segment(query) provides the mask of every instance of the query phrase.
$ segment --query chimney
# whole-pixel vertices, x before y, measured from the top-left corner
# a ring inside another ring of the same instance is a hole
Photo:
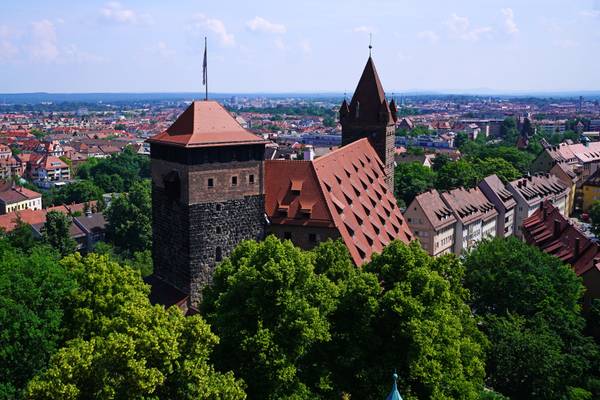
[[[559,236],[561,227],[560,221],[558,219],[554,219],[554,226],[553,235],[555,238]]]
[[[576,259],[579,258],[580,252],[580,238],[578,237],[575,238],[575,243],[574,248],[575,246],[574,252],[574,256]]]
[[[311,161],[314,160],[315,153],[312,145],[306,145],[304,149],[303,158],[305,160]]]

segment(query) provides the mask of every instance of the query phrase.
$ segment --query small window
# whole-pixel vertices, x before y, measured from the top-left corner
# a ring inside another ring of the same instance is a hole
[[[252,184],[256,183],[255,182],[255,179],[253,174],[250,174],[248,180],[249,178],[249,183]]]
[[[237,186],[238,182],[238,177],[236,176],[232,176],[231,179],[231,185],[233,186]]]
[[[219,262],[222,261],[222,251],[221,247],[217,247],[215,250],[215,261]]]
[[[216,211],[221,211],[222,209],[222,205],[220,204],[216,204]]]
[[[314,233],[309,233],[308,237],[309,241],[309,242],[314,243],[318,242],[317,241],[317,235]]]
[[[214,187],[214,179],[212,178],[208,178],[207,183],[207,187],[211,188]]]
[[[284,232],[284,239],[291,240],[292,238],[292,233],[290,232]]]
[[[221,234],[222,232],[222,228],[219,226],[218,226],[215,228],[216,234]]]

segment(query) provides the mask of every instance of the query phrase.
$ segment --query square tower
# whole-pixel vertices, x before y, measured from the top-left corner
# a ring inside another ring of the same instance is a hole
[[[237,244],[246,239],[261,240],[264,236],[265,221],[264,212],[264,150],[266,141],[242,128],[238,123],[221,105],[214,101],[194,101],[167,130],[149,139],[151,146],[152,204],[153,222],[153,257],[155,276],[190,296],[191,305],[196,306],[200,302],[202,289],[210,283],[215,265],[230,253]]]
[[[339,111],[342,128],[342,146],[346,145],[362,138],[368,138],[371,142],[381,160],[384,165],[385,179],[387,185],[393,194],[394,186],[395,126],[397,118],[397,112],[394,99],[388,104],[384,91],[372,58],[370,56],[349,105],[344,99]]]

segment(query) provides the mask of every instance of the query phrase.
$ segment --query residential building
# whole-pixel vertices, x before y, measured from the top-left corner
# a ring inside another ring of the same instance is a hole
[[[569,193],[567,199],[567,204],[566,209],[567,215],[570,215],[574,212],[576,201],[578,190],[577,192],[577,187],[579,184],[580,179],[575,170],[573,165],[570,165],[564,162],[558,162],[550,169],[549,173],[556,176],[563,184],[569,188]]]
[[[27,170],[29,175],[36,185],[43,188],[51,188],[59,183],[63,183],[70,180],[70,169],[68,165],[58,157],[46,155],[32,155],[27,165]]]
[[[416,196],[406,209],[404,213],[404,217],[414,235],[420,242],[423,248],[432,256],[437,256],[454,252],[455,234],[457,220],[452,211],[445,203],[437,190],[433,189]]]
[[[455,254],[459,255],[471,249],[484,238],[496,236],[496,222],[497,212],[494,206],[483,194],[478,188],[470,189],[458,188],[441,194],[443,201],[453,213],[457,220],[455,235],[455,241],[454,250]]]
[[[494,206],[498,212],[496,226],[496,236],[501,237],[507,237],[513,235],[514,223],[514,214],[516,203],[511,193],[496,175],[490,175],[482,180],[478,186],[479,188],[486,197]]]
[[[571,265],[575,273],[581,278],[586,289],[584,296],[584,309],[588,309],[593,299],[600,298],[600,246],[593,242],[571,223],[567,217],[549,200],[545,200],[539,208],[530,216],[523,221],[523,233],[526,242],[539,248],[546,253],[550,254]]]
[[[396,164],[405,163],[410,163],[417,162],[421,165],[430,168],[432,167],[434,158],[435,158],[435,154],[414,154],[406,152],[402,153],[395,153],[395,160]]]
[[[42,195],[24,187],[18,186],[12,186],[0,191],[0,215],[7,214],[12,212],[26,210],[26,209],[35,210],[40,210],[42,207]]]
[[[569,188],[562,183],[555,175],[545,174],[536,174],[536,175],[524,177],[508,183],[507,188],[511,193],[516,203],[514,233],[518,238],[523,238],[522,229],[522,225],[524,220],[532,215],[541,205],[544,200],[549,200],[558,208],[563,215],[567,216],[567,200],[569,193]]]

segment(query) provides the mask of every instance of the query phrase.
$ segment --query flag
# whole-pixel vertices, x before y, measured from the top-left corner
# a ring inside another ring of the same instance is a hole
[[[205,39],[205,45],[203,63],[203,85],[205,86],[207,82],[207,50],[206,37]]]

